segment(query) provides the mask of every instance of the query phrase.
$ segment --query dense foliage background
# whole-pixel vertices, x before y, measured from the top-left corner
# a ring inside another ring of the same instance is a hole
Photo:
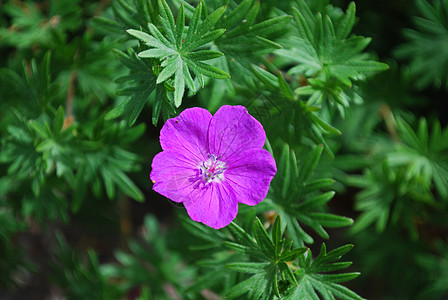
[[[448,295],[448,133],[444,108],[448,87],[448,0],[313,1],[227,0],[212,1],[154,0],[58,0],[24,1],[0,1],[0,299],[215,299],[226,298],[255,299],[446,299]],[[189,219],[184,208],[153,192],[149,176],[152,157],[161,150],[158,137],[164,122],[188,107],[200,106],[214,112],[223,104],[243,105],[264,125],[268,140],[265,147],[274,155],[278,170],[266,199],[255,207],[241,205],[234,223],[218,231]]]

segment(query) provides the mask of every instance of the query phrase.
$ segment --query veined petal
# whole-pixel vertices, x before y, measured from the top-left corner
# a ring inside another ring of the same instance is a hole
[[[176,202],[183,202],[188,200],[189,195],[198,183],[200,178],[198,166],[199,162],[195,160],[195,158],[174,150],[165,150],[165,151],[158,153],[154,158],[151,166],[152,170],[150,174],[150,178],[154,184],[153,189],[162,195]]]
[[[234,156],[235,160],[230,163],[228,168],[225,172],[225,179],[222,183],[231,190],[233,190],[238,200],[238,202],[249,205],[255,205],[262,201],[266,196],[268,192],[270,183],[277,170],[275,162],[272,156],[267,150],[261,149],[253,149],[239,153],[238,157]]]
[[[203,223],[208,226],[217,229],[227,226],[236,217],[238,210],[238,203],[235,197],[235,194],[220,183],[213,183],[208,186],[201,189],[197,189],[192,192],[190,196],[192,200],[183,203],[188,213],[192,220]]]
[[[225,105],[220,108],[211,119],[208,131],[209,153],[213,154],[217,156],[221,156],[223,161],[227,161],[231,156],[245,150],[252,149],[259,149],[263,147],[266,137],[264,130],[261,124],[247,112],[246,108],[242,106],[233,106]]]
[[[160,139],[163,151],[155,156],[152,165],[151,178],[154,184],[154,190],[176,202],[183,202],[186,209],[192,220],[200,222],[217,229],[227,226],[236,216],[238,211],[238,202],[250,205],[256,205],[265,198],[271,181],[276,172],[275,162],[270,153],[262,149],[266,137],[262,125],[241,106],[222,106],[213,117],[207,110],[200,108],[193,108],[185,110],[178,117],[168,120],[162,129]]]
[[[160,141],[163,150],[174,150],[182,152],[187,156],[192,156],[200,160],[202,160],[207,157],[207,132],[212,116],[208,110],[196,107],[184,110],[179,116],[168,120],[163,127],[160,134]]]

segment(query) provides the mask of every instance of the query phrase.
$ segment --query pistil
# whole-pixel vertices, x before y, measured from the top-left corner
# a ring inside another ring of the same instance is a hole
[[[212,154],[208,154],[208,159],[201,164],[200,167],[200,172],[202,176],[203,181],[208,184],[208,183],[213,182],[219,182],[223,180],[224,178],[224,173],[227,168],[227,167],[226,163],[220,160],[219,161],[220,156],[218,157]]]

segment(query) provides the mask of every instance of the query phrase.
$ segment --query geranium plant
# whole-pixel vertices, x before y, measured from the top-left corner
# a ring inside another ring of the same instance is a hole
[[[383,1],[379,2],[312,0],[121,0],[99,1],[78,0],[0,1],[0,299],[326,299],[446,299],[448,295],[447,273],[448,191],[448,122],[444,108],[447,90],[448,0]]]

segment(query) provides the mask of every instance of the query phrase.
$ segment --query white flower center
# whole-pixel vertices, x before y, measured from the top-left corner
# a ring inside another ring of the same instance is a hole
[[[218,157],[212,154],[208,154],[209,158],[205,161],[201,163],[200,168],[200,173],[202,176],[203,181],[206,183],[215,182],[219,182],[223,180],[224,178],[224,172],[227,168],[227,166],[225,162],[219,160],[220,156]]]

